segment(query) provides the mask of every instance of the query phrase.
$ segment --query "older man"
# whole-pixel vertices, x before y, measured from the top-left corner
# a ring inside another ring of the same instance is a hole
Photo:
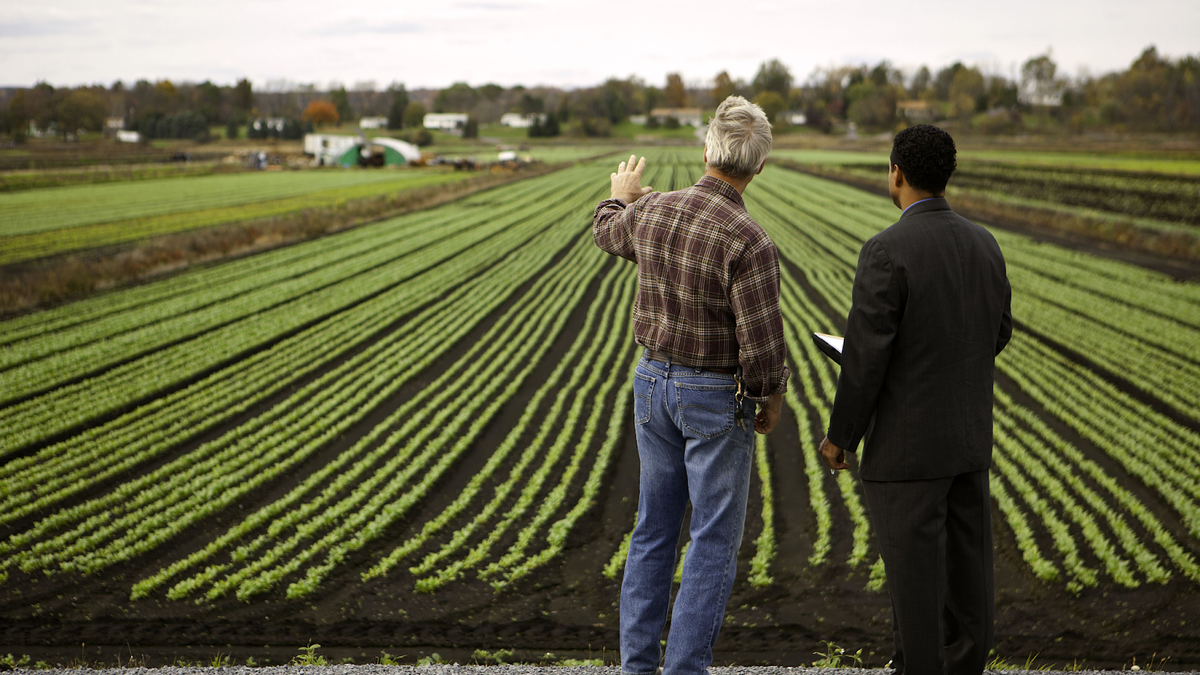
[[[663,663],[663,675],[704,673],[709,666],[736,571],[736,558],[743,532],[754,443],[752,429],[765,435],[777,424],[788,373],[779,299],[780,276],[776,246],[745,209],[741,194],[763,167],[772,143],[770,124],[760,107],[732,95],[718,107],[705,139],[705,175],[691,188],[671,193],[655,193],[640,184],[646,160],[623,162],[611,177],[612,197],[600,203],[594,213],[594,238],[599,248],[637,263],[639,290],[633,309],[634,340],[646,350],[634,376],[634,415],[640,463],[639,517],[630,544],[621,596],[621,655],[624,674],[653,675],[663,659],[660,642],[669,602],[679,536],[688,502],[692,502],[691,537]]]

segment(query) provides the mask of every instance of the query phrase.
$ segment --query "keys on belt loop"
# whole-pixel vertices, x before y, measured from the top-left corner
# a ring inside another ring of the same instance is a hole
[[[735,419],[739,429],[744,429],[744,421],[745,415],[743,407],[744,395],[744,382],[742,376],[742,370],[739,364],[736,370],[734,377],[737,384],[737,389],[735,395]]]

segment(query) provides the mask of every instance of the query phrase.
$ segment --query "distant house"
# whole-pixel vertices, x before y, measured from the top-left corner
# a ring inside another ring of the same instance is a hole
[[[56,122],[50,122],[46,128],[39,128],[34,120],[30,120],[28,124],[27,136],[38,138],[47,137],[55,137],[58,133]]]
[[[423,119],[423,126],[427,129],[435,129],[445,131],[449,131],[463,128],[467,123],[469,115],[465,113],[427,113]]]
[[[1023,83],[1019,88],[1018,97],[1019,102],[1026,105],[1049,108],[1055,108],[1062,106],[1063,92],[1062,86],[1056,83],[1040,84],[1035,81]]]
[[[363,129],[379,129],[386,128],[388,123],[388,118],[383,116],[374,116],[370,117],[362,117],[359,121],[359,127]]]
[[[141,137],[140,133],[136,131],[116,130],[115,134],[118,142],[133,143],[137,143],[141,141]]]
[[[104,126],[102,133],[105,138],[115,138],[117,133],[125,128],[125,121],[123,117],[107,117]]]
[[[269,117],[267,118],[259,118],[253,121],[252,126],[255,131],[262,132],[273,130],[281,134],[287,120],[282,117]]]
[[[789,111],[782,113],[781,117],[793,126],[801,126],[807,124],[807,117],[805,113],[800,111]]]
[[[515,128],[528,128],[533,126],[535,120],[540,124],[544,124],[547,118],[546,113],[531,113],[527,114],[517,113],[504,113],[499,120],[500,125]]]
[[[704,122],[703,118],[703,114],[700,108],[655,108],[650,111],[649,116],[658,118],[660,122],[672,116],[682,125],[697,127],[703,126]]]
[[[936,103],[925,100],[908,100],[897,102],[896,106],[897,112],[902,114],[906,119],[912,122],[930,122],[934,120],[936,108]]]

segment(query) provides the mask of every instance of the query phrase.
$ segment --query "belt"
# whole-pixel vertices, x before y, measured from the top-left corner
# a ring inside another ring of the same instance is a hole
[[[696,367],[685,363],[680,362],[669,355],[665,353],[646,348],[644,353],[645,357],[650,360],[680,365],[686,367]],[[722,374],[736,374],[736,367],[713,367],[705,366],[700,369]]]

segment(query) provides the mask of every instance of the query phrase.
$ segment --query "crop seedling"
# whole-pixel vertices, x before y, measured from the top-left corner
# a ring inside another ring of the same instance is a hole
[[[862,668],[862,648],[852,654],[848,654],[844,648],[837,646],[833,641],[824,641],[825,649],[824,653],[820,652],[813,652],[819,658],[812,663],[812,667],[825,668]]]
[[[472,658],[476,661],[482,664],[506,665],[506,660],[512,657],[513,651],[509,649],[500,649],[493,651],[489,651],[482,649],[476,649],[473,653]]]
[[[417,664],[419,666],[426,666],[445,663],[439,653],[433,653],[428,656],[419,658]]]
[[[401,665],[399,660],[404,658],[404,655],[394,656],[385,651],[381,653],[377,661],[378,665],[393,666]]]
[[[317,653],[321,645],[310,643],[306,646],[298,649],[302,653],[294,657],[291,662],[292,665],[305,666],[324,666],[329,664],[324,656]]]

